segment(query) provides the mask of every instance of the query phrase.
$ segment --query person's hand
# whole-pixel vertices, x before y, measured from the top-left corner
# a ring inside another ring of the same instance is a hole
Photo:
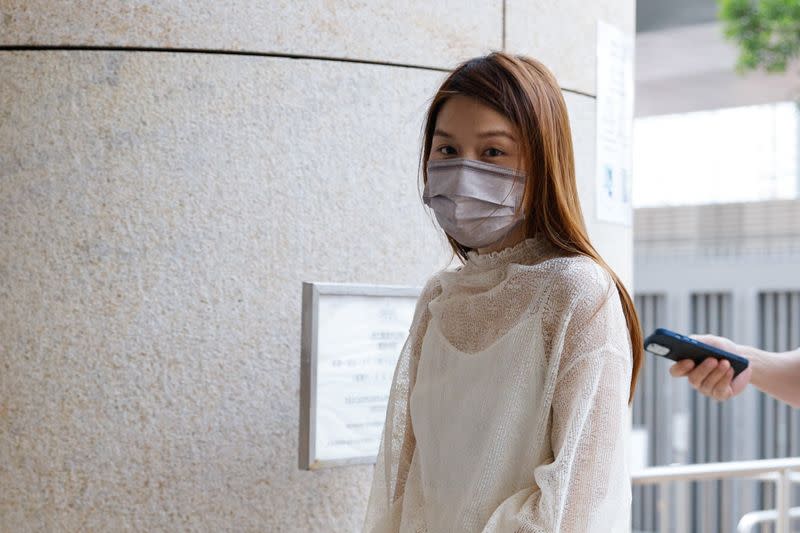
[[[749,366],[733,380],[734,371],[727,360],[719,360],[714,357],[708,357],[700,364],[696,366],[691,359],[684,359],[671,366],[669,370],[672,377],[680,377],[687,376],[691,385],[701,393],[718,401],[724,401],[742,392],[750,381],[753,366]],[[739,355],[740,347],[727,338],[711,335],[690,335],[693,339],[715,347]]]

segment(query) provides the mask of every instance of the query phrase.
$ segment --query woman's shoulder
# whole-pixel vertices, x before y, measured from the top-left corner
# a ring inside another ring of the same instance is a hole
[[[442,291],[441,280],[442,270],[434,273],[427,279],[420,292],[420,301],[429,301],[435,298]]]
[[[590,256],[576,254],[576,255],[552,257],[538,264],[523,267],[527,272],[536,277],[546,279],[549,287],[554,291],[579,296],[585,296],[589,294],[604,295],[614,284],[613,279],[606,268]]]
[[[574,313],[579,316],[591,315],[608,301],[616,292],[616,286],[611,275],[605,267],[591,257],[583,255],[574,255],[549,259],[539,265],[539,276],[546,280],[543,307],[551,316],[563,318]]]
[[[420,290],[415,307],[415,320],[422,318],[427,312],[429,303],[442,293],[441,275],[441,271],[432,274],[427,280]]]
[[[599,262],[588,256],[573,256],[553,263],[553,281],[545,298],[543,320],[545,330],[556,336],[559,331],[572,339],[573,346],[578,346],[586,337],[594,337],[598,343],[603,338],[619,340],[619,346],[624,346],[628,341],[627,325],[622,302],[614,278],[609,270]],[[620,350],[619,354],[630,354],[625,350]],[[626,355],[626,360],[630,359],[630,355]]]

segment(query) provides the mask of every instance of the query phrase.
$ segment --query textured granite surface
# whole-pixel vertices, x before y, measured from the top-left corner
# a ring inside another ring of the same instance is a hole
[[[151,530],[354,531],[360,524],[371,474],[369,466],[310,472],[297,470],[301,281],[419,284],[448,258],[421,203],[416,186],[417,144],[425,102],[441,74],[371,65],[195,54],[84,52],[0,52],[0,321],[0,531]]]
[[[486,53],[502,47],[502,0],[487,0],[466,3],[454,0],[392,2],[388,1],[332,0],[85,0],[69,1],[37,0],[3,0],[0,4],[0,44],[77,45],[206,49],[308,55],[450,68],[461,59]]]
[[[596,95],[596,32],[597,20],[603,20],[632,35],[635,33],[635,3],[628,0],[603,0],[587,2],[583,0],[534,1],[526,0],[506,0],[506,45],[509,50],[529,54],[541,60],[553,71],[562,87],[592,95]]]

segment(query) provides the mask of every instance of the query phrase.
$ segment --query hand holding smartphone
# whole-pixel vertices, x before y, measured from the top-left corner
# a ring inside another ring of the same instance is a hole
[[[709,357],[713,357],[719,360],[724,359],[728,360],[734,371],[734,378],[749,366],[749,360],[742,356],[725,351],[664,328],[657,328],[655,332],[646,338],[644,342],[645,350],[655,355],[678,361],[685,359],[692,359],[697,366]]]

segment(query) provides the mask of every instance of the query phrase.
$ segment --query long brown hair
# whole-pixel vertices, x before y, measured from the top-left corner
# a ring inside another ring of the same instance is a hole
[[[566,105],[555,77],[542,63],[532,58],[500,52],[494,52],[489,55],[468,60],[451,72],[432,99],[425,119],[421,165],[424,182],[427,183],[427,163],[430,156],[433,135],[438,114],[447,98],[458,95],[474,98],[503,114],[513,123],[521,137],[524,165],[532,179],[526,180],[523,202],[527,221],[526,236],[542,233],[552,245],[569,254],[579,254],[590,257],[608,271],[615,283],[625,315],[632,348],[633,368],[629,397],[629,405],[633,400],[636,384],[643,359],[642,334],[638,317],[631,298],[621,281],[592,245],[588,237],[577,190],[571,130]],[[470,249],[460,244],[448,235],[448,240],[455,254],[464,262]]]

